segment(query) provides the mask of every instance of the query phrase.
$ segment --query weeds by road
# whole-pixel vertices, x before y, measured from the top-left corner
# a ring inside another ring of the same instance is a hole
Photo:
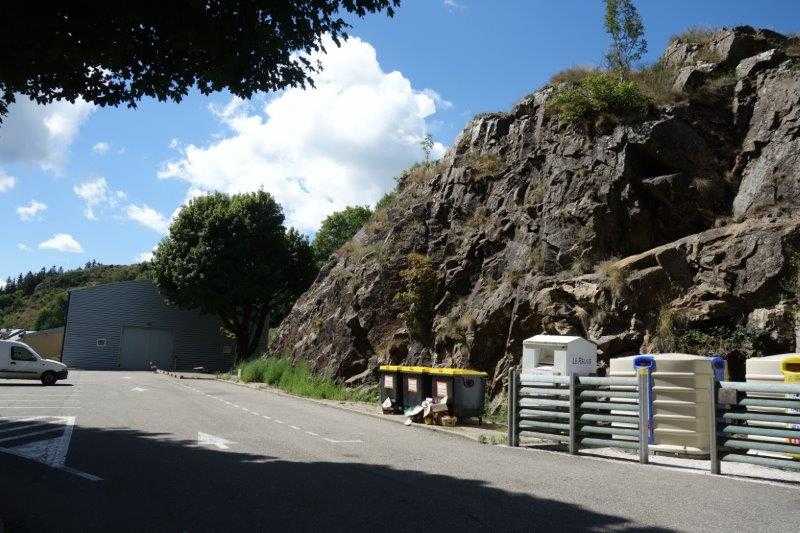
[[[260,357],[239,365],[236,369],[240,376],[241,381],[248,383],[263,383],[271,385],[291,394],[307,397],[321,399],[375,403],[378,399],[376,387],[348,388],[327,377],[316,375],[304,364],[294,364],[288,359],[277,357]]]

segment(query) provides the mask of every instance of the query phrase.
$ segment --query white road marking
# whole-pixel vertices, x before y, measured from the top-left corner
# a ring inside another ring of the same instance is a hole
[[[285,424],[290,428],[297,431],[303,431],[302,427],[292,425],[279,419],[274,419],[267,415],[262,415],[258,412],[231,402],[222,398],[205,392],[200,389],[182,384],[178,384],[178,386],[197,392],[209,398],[222,402],[230,407],[235,408],[255,416],[260,416],[265,420],[270,420],[281,425]],[[198,432],[198,442],[202,444],[207,444],[218,447],[220,449],[228,449],[227,445],[231,442],[205,433]],[[336,444],[357,444],[365,442],[359,439],[334,439],[320,436],[319,434],[311,431],[304,431],[308,435],[319,438],[329,443]]]
[[[225,450],[229,449],[228,444],[233,444],[233,442],[220,437],[201,432],[197,432],[197,440],[199,444],[203,445],[207,445],[214,446],[221,450]]]
[[[122,379],[124,379],[128,380],[133,379],[129,376],[123,376]]]
[[[6,453],[45,464],[50,467],[65,471],[91,481],[102,481],[100,477],[68,467],[64,464],[68,452],[71,436],[75,421],[75,417],[63,416],[43,416],[35,417],[0,419],[0,422],[29,422],[28,427],[37,427],[44,423],[63,426],[62,433],[52,438],[43,439],[14,446],[0,448],[0,452]],[[13,437],[3,438],[0,442],[7,442],[16,439],[23,439],[53,431],[58,428],[54,427],[47,430],[19,434]],[[24,429],[26,425],[16,426],[16,430]]]
[[[130,390],[133,392],[144,392],[148,390],[148,389],[140,387],[135,387]]]
[[[0,438],[0,443],[40,435],[55,432],[57,428],[50,427],[43,430],[34,431],[10,436],[11,437]]]
[[[49,423],[47,422],[40,422],[31,420],[32,423],[28,424],[17,425],[17,426],[5,429],[0,429],[0,434],[12,432],[20,430],[22,428],[31,428],[46,425]],[[14,420],[14,422],[18,422],[20,420]]]
[[[59,404],[60,405],[40,406],[5,406],[1,408],[6,409],[67,409],[65,410],[80,409],[82,406],[67,406]]]
[[[0,405],[6,403],[35,403],[50,402],[65,401],[63,402],[72,401],[77,401],[80,399],[74,398],[54,398],[40,399],[36,399],[18,398],[20,399],[0,400]]]

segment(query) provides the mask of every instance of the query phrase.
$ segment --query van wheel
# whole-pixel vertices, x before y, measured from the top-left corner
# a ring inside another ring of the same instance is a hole
[[[41,377],[41,381],[43,385],[48,386],[54,385],[56,382],[56,375],[52,372],[45,372]]]

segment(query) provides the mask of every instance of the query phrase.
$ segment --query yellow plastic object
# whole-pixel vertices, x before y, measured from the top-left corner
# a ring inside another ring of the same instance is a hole
[[[784,377],[784,383],[800,383],[800,355],[791,355],[783,358],[780,364],[780,370]]]
[[[489,375],[485,372],[468,369],[456,368],[441,368],[417,366],[383,365],[378,368],[383,372],[394,372],[435,375],[453,377],[481,377],[485,378]]]
[[[800,355],[792,355],[781,359],[780,370],[784,378],[784,382],[788,384],[796,384],[800,383]],[[788,441],[791,444],[796,445],[800,444],[800,439],[793,438],[789,438]],[[786,411],[793,414],[798,412],[792,408]],[[793,429],[800,429],[797,424],[789,425]],[[792,454],[793,459],[800,459],[800,455]],[[796,395],[786,395],[790,398]]]

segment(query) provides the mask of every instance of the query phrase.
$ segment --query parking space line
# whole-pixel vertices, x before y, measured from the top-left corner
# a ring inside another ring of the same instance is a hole
[[[52,433],[55,431],[61,431],[61,428],[55,428],[51,427],[47,429],[43,430],[9,436],[11,437],[0,438],[0,443],[6,442],[14,440],[19,440],[30,437],[44,434],[48,433]]]
[[[16,431],[25,428],[29,428],[49,425],[49,422],[41,422],[30,420],[34,423],[27,424],[23,423],[15,425],[13,427],[2,429],[5,425],[0,427],[0,434]]]

